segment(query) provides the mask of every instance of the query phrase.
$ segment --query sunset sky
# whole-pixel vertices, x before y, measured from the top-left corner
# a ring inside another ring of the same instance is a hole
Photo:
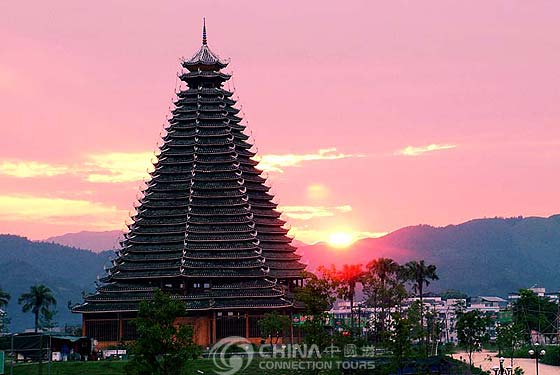
[[[174,95],[180,56],[191,56],[199,48],[202,17],[206,17],[210,48],[232,61],[226,71],[234,74],[229,88],[235,91],[274,194],[295,237],[308,243],[336,238],[374,236],[413,224],[447,225],[478,217],[548,215],[559,213],[560,171],[560,2],[556,1],[292,1],[94,1],[0,2],[0,233],[13,233],[39,239],[72,231],[122,229],[153,156]]]

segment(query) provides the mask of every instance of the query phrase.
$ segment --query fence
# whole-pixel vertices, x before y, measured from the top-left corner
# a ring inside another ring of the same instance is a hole
[[[10,357],[8,368],[4,368],[4,372],[0,371],[0,374],[13,375],[15,364],[20,361],[27,362],[39,362],[39,373],[42,373],[42,367],[44,362],[47,362],[47,375],[51,375],[52,347],[52,339],[50,335],[46,335],[42,333],[25,333],[23,334],[13,334],[8,336],[10,341],[9,350],[7,353]],[[2,369],[1,364],[0,369]]]

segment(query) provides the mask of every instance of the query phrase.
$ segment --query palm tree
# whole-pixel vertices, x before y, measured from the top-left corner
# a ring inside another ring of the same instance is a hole
[[[0,288],[0,308],[5,307],[8,303],[11,297],[8,293],[2,290],[2,288]]]
[[[403,298],[406,292],[402,283],[398,276],[399,276],[400,265],[390,258],[379,258],[373,260],[367,264],[367,271],[364,277],[364,291],[368,296],[368,303],[373,303],[374,308],[380,307],[380,332],[384,334],[386,314],[386,308],[393,306]]]
[[[354,264],[352,265],[344,264],[340,270],[337,270],[333,264],[330,268],[320,267],[319,269],[325,278],[329,279],[331,283],[337,291],[338,297],[350,301],[350,308],[351,326],[352,334],[354,334],[354,306],[355,290],[357,283],[361,281],[364,273],[362,264]]]
[[[423,313],[424,308],[423,301],[423,294],[424,286],[428,286],[430,284],[430,280],[438,280],[439,278],[436,273],[437,266],[433,265],[426,265],[424,260],[418,261],[410,261],[404,265],[401,271],[403,280],[411,282],[414,293],[419,297],[420,303],[420,326],[423,334],[424,334]]]
[[[21,295],[18,300],[19,305],[23,303],[22,311],[27,312],[31,311],[34,315],[34,324],[35,332],[38,332],[40,317],[50,318],[53,314],[49,307],[56,306],[56,301],[51,290],[45,285],[40,284],[31,287],[29,292]]]

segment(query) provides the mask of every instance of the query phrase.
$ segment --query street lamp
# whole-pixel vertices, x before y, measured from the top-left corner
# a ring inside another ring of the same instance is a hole
[[[535,343],[534,348],[529,350],[528,353],[530,356],[535,358],[536,371],[536,375],[538,375],[538,371],[539,367],[538,366],[539,362],[539,358],[544,357],[544,356],[546,353],[547,352],[543,349],[542,348],[539,352],[539,343]]]
[[[510,367],[504,367],[504,360],[506,360],[502,357],[499,358],[500,366],[496,366],[492,368],[495,373],[495,375],[511,375],[512,373],[512,368]]]

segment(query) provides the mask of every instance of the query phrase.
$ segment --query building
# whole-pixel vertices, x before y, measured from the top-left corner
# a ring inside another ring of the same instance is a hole
[[[535,286],[527,289],[533,292],[539,297],[546,298],[553,302],[558,303],[560,300],[560,292],[547,292],[546,288],[542,287],[537,287]],[[520,298],[520,296],[519,292],[512,292],[508,294],[508,299],[511,304]]]
[[[425,309],[435,314],[440,324],[441,329],[440,334],[439,341],[443,343],[457,343],[458,341],[455,325],[457,320],[457,312],[467,305],[465,299],[442,299],[442,297],[433,293],[426,293],[423,297],[423,302]],[[361,328],[365,334],[374,329],[373,324],[381,312],[380,308],[365,307],[365,301],[356,301],[354,308],[354,314],[355,326]],[[328,313],[329,313],[334,328],[341,327],[348,327],[351,315],[349,302],[339,300]],[[405,312],[409,309],[414,302],[419,301],[419,297],[411,297],[404,300],[398,309]],[[391,319],[389,313],[395,312],[397,308],[391,308],[387,314],[387,320],[386,327],[390,324]]]
[[[423,302],[425,310],[433,314],[437,317],[440,328],[439,342],[458,344],[458,339],[456,325],[459,311],[470,311],[477,310],[485,314],[491,319],[488,327],[487,327],[490,338],[495,339],[496,335],[496,322],[498,322],[500,313],[506,309],[507,305],[507,300],[499,297],[489,296],[474,297],[469,299],[444,299],[436,293],[425,293],[423,296]],[[354,309],[354,317],[356,325],[364,319],[367,321],[373,321],[379,314],[379,309],[364,306],[364,301],[356,301]],[[351,315],[349,302],[345,301],[337,301],[337,304],[329,312],[335,322],[343,322],[347,327]],[[413,303],[419,301],[420,297],[410,297],[405,299],[398,308],[405,312],[411,307]],[[392,307],[391,312],[396,311]],[[389,324],[390,318],[388,318],[387,324]],[[360,327],[365,324],[361,323]]]
[[[508,301],[502,298],[495,296],[480,296],[478,297],[474,297],[470,299],[467,309],[467,311],[476,310],[481,312],[493,314],[497,314],[501,310],[505,309],[508,305]]]
[[[440,334],[439,339],[441,343],[449,343],[458,344],[458,338],[456,329],[457,315],[466,305],[466,299],[443,299],[440,295],[433,293],[427,293],[423,295],[423,303],[426,309],[434,314],[438,319],[440,326]],[[419,301],[419,297],[413,297],[406,300],[404,308],[408,309],[414,302]]]
[[[73,308],[74,312],[83,314],[83,334],[92,337],[105,346],[134,339],[136,333],[131,321],[137,314],[139,301],[151,298],[156,288],[170,293],[185,304],[185,316],[177,323],[193,325],[194,341],[201,345],[209,345],[226,336],[240,336],[260,341],[258,320],[265,312],[276,311],[289,315],[294,309],[290,296],[293,286],[300,283],[305,266],[301,263],[274,202],[254,158],[254,153],[231,92],[223,88],[230,75],[221,71],[229,64],[209,49],[204,26],[201,48],[190,58],[182,61],[183,71],[179,78],[187,87],[179,92],[150,181],[147,185],[121,248],[95,294],[86,297],[83,303]]]

